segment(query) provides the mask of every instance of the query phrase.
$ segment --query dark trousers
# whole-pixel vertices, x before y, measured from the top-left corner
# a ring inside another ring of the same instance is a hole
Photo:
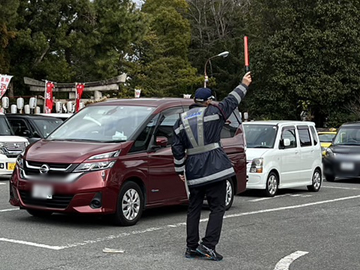
[[[226,180],[198,187],[189,187],[190,194],[188,211],[187,216],[187,246],[194,249],[198,246],[199,238],[199,224],[204,197],[206,194],[206,196],[210,210],[209,219],[207,225],[205,236],[202,240],[202,243],[209,248],[214,249],[217,244],[218,244],[220,237],[225,209]]]

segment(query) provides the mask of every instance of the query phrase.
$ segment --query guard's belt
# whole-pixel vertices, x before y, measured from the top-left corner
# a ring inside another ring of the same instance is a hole
[[[199,146],[194,148],[191,148],[187,149],[187,155],[192,155],[196,154],[203,153],[219,148],[220,148],[220,144],[218,143],[212,143],[203,146]]]

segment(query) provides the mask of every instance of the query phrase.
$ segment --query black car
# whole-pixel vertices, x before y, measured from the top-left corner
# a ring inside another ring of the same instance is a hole
[[[15,135],[25,137],[32,143],[38,140],[46,137],[55,129],[63,123],[62,119],[51,117],[39,115],[21,114],[5,114],[13,130]]]
[[[326,180],[331,182],[335,180],[336,177],[345,178],[356,178],[360,177],[360,122],[352,122],[343,124],[340,128],[330,147],[326,149],[325,155],[323,159],[324,173]]]

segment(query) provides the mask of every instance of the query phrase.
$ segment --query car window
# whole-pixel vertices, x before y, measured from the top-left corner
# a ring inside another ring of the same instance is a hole
[[[241,120],[240,115],[238,109],[236,109],[230,116],[225,123],[225,124],[222,129],[221,134],[221,139],[227,138],[231,138],[235,136],[238,129],[241,123],[239,120],[240,118]],[[237,118],[235,115],[235,114],[239,116]]]
[[[90,106],[84,108],[66,121],[47,138],[50,140],[65,140],[82,141],[111,142],[115,142],[128,141],[138,130],[151,115],[154,110],[152,107],[136,106],[130,106],[118,105],[116,106],[106,105],[100,106]]]
[[[336,136],[334,140],[334,145],[340,145],[338,144],[347,145],[360,145],[360,125],[359,127],[353,126],[349,126],[345,127],[341,127]]]
[[[243,126],[244,126],[245,136],[248,149],[249,148],[273,148],[276,138],[278,127],[273,125],[264,125],[248,124],[244,123]]]
[[[318,138],[317,133],[314,127],[312,126],[310,126],[311,134],[312,132],[313,144],[316,145],[317,145],[318,141]]]
[[[145,127],[140,133],[135,140],[133,145],[129,152],[138,152],[145,151],[148,149],[150,141],[154,131],[159,118],[159,114],[158,114],[152,118]]]
[[[331,143],[336,134],[319,134],[319,138],[320,142]]]
[[[24,120],[20,119],[9,119],[9,122],[13,131],[15,135],[19,136],[23,136],[25,135],[25,131],[29,130]]]
[[[54,118],[54,119],[49,117],[49,119],[35,119],[33,120],[35,124],[40,132],[42,137],[45,138],[54,130],[63,123],[63,120],[58,119]]]
[[[301,147],[305,147],[313,145],[312,144],[310,136],[310,134],[308,126],[298,126],[297,129],[298,129],[300,144]]]
[[[12,135],[14,134],[9,123],[6,118],[5,115],[1,117],[0,118],[0,136],[7,136]]]
[[[297,141],[295,131],[295,127],[284,127],[282,130],[280,145],[281,147],[285,149],[292,148],[296,148],[297,146]],[[290,141],[290,145],[288,146],[284,146],[283,141],[284,143],[284,139],[289,139]]]
[[[175,123],[179,118],[181,113],[183,112],[182,108],[178,107],[180,108],[173,108],[163,113],[159,124],[156,130],[155,134],[155,138],[159,136],[163,136],[167,138],[168,140],[167,146],[168,144],[168,146],[172,145],[174,132],[173,131],[173,127]]]

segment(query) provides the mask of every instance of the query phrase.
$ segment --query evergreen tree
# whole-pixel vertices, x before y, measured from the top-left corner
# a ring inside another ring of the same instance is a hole
[[[0,3],[0,74],[4,74],[9,73],[10,61],[10,56],[8,50],[9,44],[12,39],[16,37],[16,31],[15,27],[17,16],[17,9],[19,5],[19,0],[2,0]]]
[[[159,97],[168,96],[181,97],[185,93],[193,93],[200,82],[201,78],[196,75],[196,70],[190,64],[188,60],[188,48],[190,41],[190,25],[187,19],[184,18],[188,7],[185,0],[147,0],[143,6],[142,11],[147,17],[148,31],[143,41],[136,48],[134,52],[137,56],[129,72],[131,77],[130,86],[133,88],[141,88],[143,96],[152,97],[156,96]]]

